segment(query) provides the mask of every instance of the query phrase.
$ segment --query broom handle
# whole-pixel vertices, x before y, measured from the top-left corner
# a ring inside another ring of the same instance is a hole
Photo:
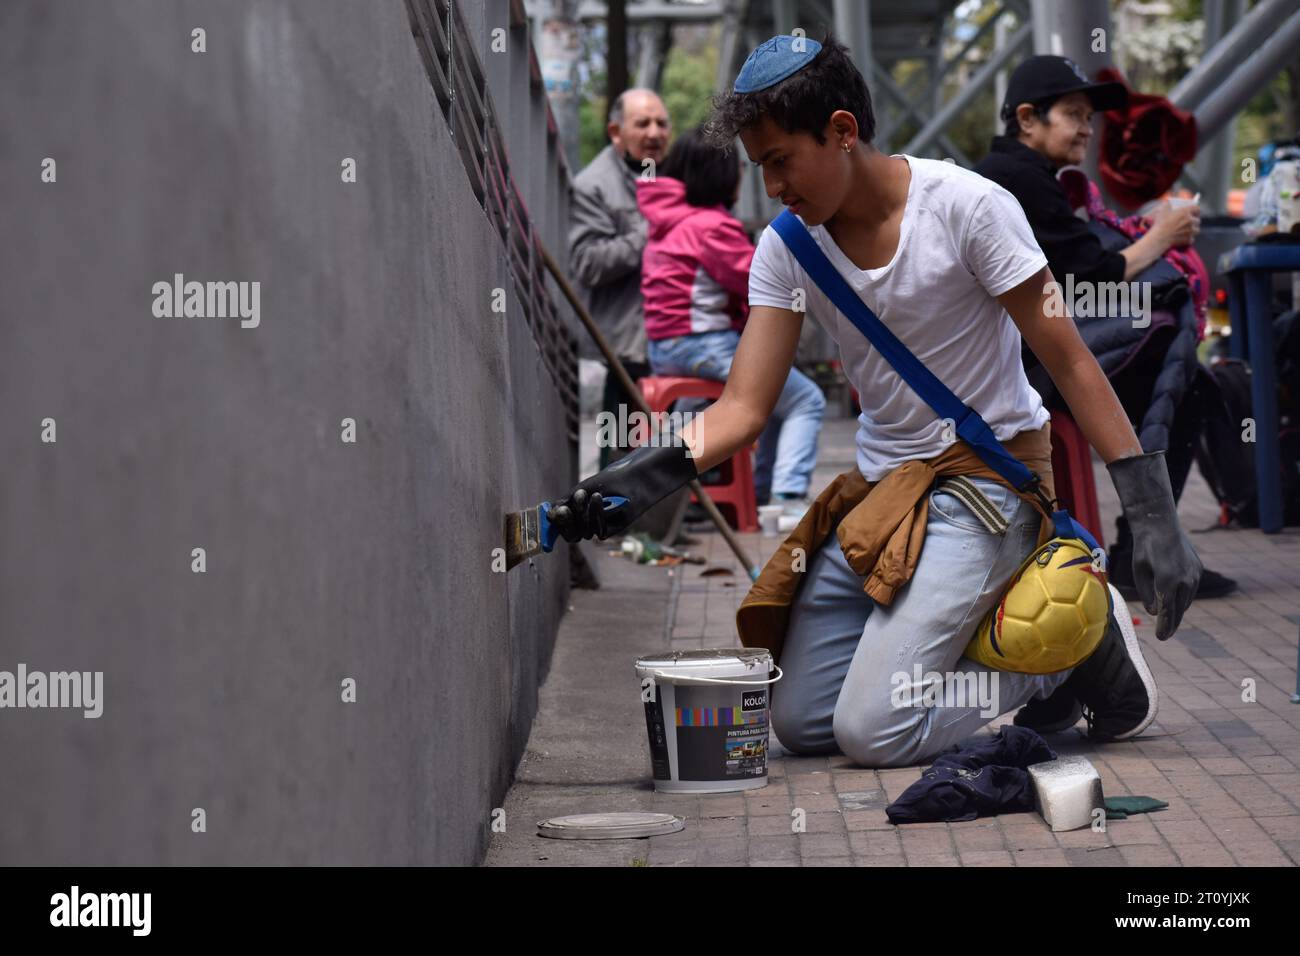
[[[647,419],[653,421],[654,417],[639,388],[632,380],[572,288],[567,278],[541,241],[537,238],[537,246],[544,263],[607,362],[610,371],[616,375],[623,388]],[[702,506],[719,530],[751,580],[757,580],[759,570],[750,560],[738,538],[698,480],[693,478],[689,484]]]

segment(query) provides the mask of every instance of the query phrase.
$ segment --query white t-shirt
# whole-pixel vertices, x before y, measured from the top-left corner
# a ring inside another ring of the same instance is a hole
[[[995,297],[1019,285],[1048,264],[1016,199],[1004,188],[972,171],[941,161],[905,156],[912,174],[894,260],[879,269],[859,270],[841,250],[822,225],[808,230],[834,266],[883,323],[943,383],[984,418],[1000,442],[1041,427],[1051,418],[1023,371],[1020,332]],[[859,394],[862,411],[856,438],[858,467],[867,481],[878,481],[905,460],[931,458],[946,449],[944,422],[903,380],[857,328],[835,308],[803,270],[778,234],[768,225],[758,242],[749,273],[749,304],[791,309],[796,289],[804,289],[806,312],[838,342],[844,372]]]

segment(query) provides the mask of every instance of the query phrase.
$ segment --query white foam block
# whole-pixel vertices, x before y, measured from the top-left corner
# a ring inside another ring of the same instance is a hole
[[[1090,761],[1080,756],[1069,756],[1028,766],[1028,770],[1034,787],[1036,804],[1040,814],[1053,831],[1075,830],[1092,825],[1094,810],[1101,807],[1104,815],[1104,798],[1100,777]]]

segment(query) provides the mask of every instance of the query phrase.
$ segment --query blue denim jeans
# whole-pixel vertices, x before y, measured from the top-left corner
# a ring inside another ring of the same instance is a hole
[[[978,477],[969,479],[1011,523],[1003,534],[991,533],[960,500],[946,491],[931,488],[925,541],[913,575],[888,606],[876,604],[863,590],[865,580],[848,566],[835,531],[808,561],[806,576],[794,603],[780,660],[784,675],[772,688],[772,730],[784,748],[797,753],[817,754],[841,752],[865,768],[926,764],[941,751],[971,735],[995,717],[1016,709],[1035,697],[1045,697],[1068,678],[1070,671],[1040,675],[993,671],[964,656],[965,649],[984,615],[995,605],[1014,571],[1035,548],[1041,514],[1000,482]],[[987,689],[987,696],[955,692],[926,699],[922,686],[934,673],[955,684]]]
[[[825,398],[820,388],[804,374],[792,368],[767,424],[760,437],[754,472],[756,494],[760,502],[776,494],[807,495],[817,457],[817,443],[825,407]],[[654,374],[687,376],[725,381],[729,373],[740,335],[731,329],[648,341],[648,360]]]

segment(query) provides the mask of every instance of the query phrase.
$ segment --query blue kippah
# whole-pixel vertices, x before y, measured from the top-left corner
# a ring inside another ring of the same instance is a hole
[[[764,89],[790,76],[808,64],[822,48],[821,43],[806,37],[797,37],[789,35],[778,35],[764,42],[754,49],[744,63],[736,79],[733,89],[735,93],[749,93]],[[800,47],[794,47],[797,40]]]

